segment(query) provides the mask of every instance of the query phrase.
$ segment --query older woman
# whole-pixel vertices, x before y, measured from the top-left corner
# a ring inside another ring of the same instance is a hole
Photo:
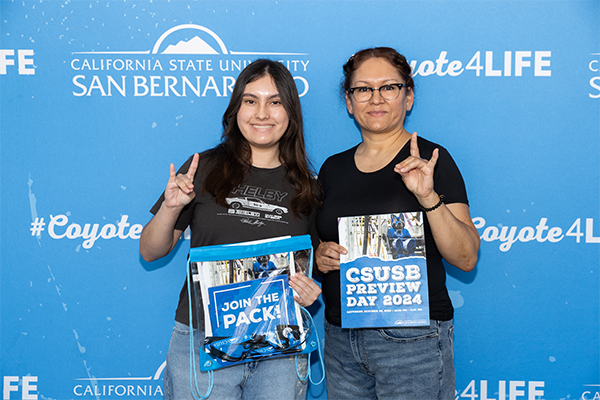
[[[195,154],[175,173],[174,165],[170,164],[170,175],[164,192],[151,211],[154,216],[143,229],[140,240],[140,252],[145,261],[154,261],[169,254],[187,227],[191,228],[191,247],[196,247],[269,238],[287,235],[300,235],[313,233],[317,202],[314,183],[309,170],[304,143],[302,116],[299,97],[292,75],[281,63],[264,59],[254,61],[241,72],[234,87],[229,105],[223,116],[224,131],[221,144],[200,154]],[[294,355],[232,366],[215,371],[210,399],[305,399],[307,384],[298,378]],[[175,317],[175,325],[171,338],[164,377],[164,399],[189,400],[199,397],[190,390],[190,358],[188,290],[184,283]],[[253,219],[228,212],[227,196],[246,190],[251,191],[258,197],[263,196],[271,205],[288,208],[292,211],[275,220],[267,218],[263,213]],[[302,273],[290,277],[290,284],[300,296],[295,298],[302,307],[312,304],[320,294],[320,288]],[[196,388],[209,389],[209,373],[192,372],[192,378],[197,380]],[[201,326],[194,330],[195,344],[204,343],[204,331]],[[306,357],[299,357],[300,369],[305,373],[307,364]],[[200,365],[196,348],[196,365]]]
[[[322,242],[316,252],[317,267],[324,275],[322,286],[325,299],[326,331],[325,358],[328,394],[334,399],[402,399],[411,400],[454,399],[455,386],[452,332],[453,307],[445,285],[445,271],[442,259],[464,271],[471,271],[476,263],[479,244],[479,236],[471,220],[465,186],[457,166],[444,148],[404,130],[404,121],[414,102],[414,86],[410,66],[404,57],[391,48],[382,47],[363,50],[352,56],[344,66],[343,89],[348,110],[360,127],[363,142],[354,147],[331,157],[323,164],[319,176],[323,191],[323,205],[317,216],[317,228]],[[341,329],[340,272],[340,254],[346,254],[346,249],[339,245],[337,217],[406,212],[423,210],[424,217],[430,313],[430,326],[425,328]]]

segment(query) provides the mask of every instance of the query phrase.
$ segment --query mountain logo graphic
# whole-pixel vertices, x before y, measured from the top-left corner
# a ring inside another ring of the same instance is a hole
[[[181,41],[174,45],[169,45],[161,54],[219,54],[203,40],[196,36],[194,38],[188,41]]]

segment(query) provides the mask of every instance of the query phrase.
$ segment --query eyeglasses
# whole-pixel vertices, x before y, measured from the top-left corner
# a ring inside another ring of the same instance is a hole
[[[371,99],[374,91],[378,90],[382,98],[386,100],[392,100],[396,99],[399,95],[402,88],[407,86],[406,84],[398,83],[394,83],[392,84],[388,84],[377,88],[365,87],[367,86],[350,88],[349,87],[348,91],[355,101],[362,103],[367,102]]]

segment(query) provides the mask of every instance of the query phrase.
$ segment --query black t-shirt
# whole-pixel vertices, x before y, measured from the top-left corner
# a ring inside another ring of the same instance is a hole
[[[354,156],[358,146],[328,158],[320,169],[319,178],[323,192],[323,207],[318,211],[316,221],[319,238],[323,241],[331,241],[339,243],[338,228],[338,217],[419,211],[419,204],[416,198],[405,186],[400,175],[394,171],[394,166],[405,159],[410,155],[410,140],[388,165],[377,171],[363,174],[356,166]],[[432,235],[426,214],[424,218],[430,309],[430,318],[436,320],[448,320],[453,318],[453,308],[445,284],[446,278],[444,265]],[[445,203],[468,203],[464,182],[458,168],[449,154],[443,147],[419,137],[418,142],[421,158],[430,159],[434,149],[439,147],[439,156],[434,173],[434,190],[439,194],[445,196]],[[325,315],[330,323],[341,327],[340,271],[334,271],[323,275],[322,286],[326,306]]]
[[[286,178],[286,168],[282,166],[272,169],[267,169],[252,167],[245,177],[243,183],[236,188],[227,198],[230,207],[226,208],[218,204],[210,193],[201,194],[203,182],[202,159],[194,180],[194,189],[196,196],[189,205],[183,208],[174,228],[184,230],[189,226],[191,230],[191,248],[197,247],[257,240],[289,235],[294,236],[311,234],[313,241],[317,238],[314,221],[316,214],[314,209],[310,216],[303,215],[299,218],[295,218],[290,203],[296,191]],[[179,322],[189,325],[189,304],[187,284],[185,281],[180,296],[175,319]],[[156,215],[164,199],[164,193],[150,211]],[[187,172],[191,163],[191,156],[179,170],[178,174]]]

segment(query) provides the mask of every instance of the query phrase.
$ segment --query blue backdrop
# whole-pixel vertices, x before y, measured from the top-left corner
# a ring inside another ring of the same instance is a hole
[[[251,61],[264,56],[283,62],[295,77],[302,99],[309,153],[317,170],[327,156],[355,145],[361,137],[339,94],[342,66],[349,56],[363,47],[392,46],[407,56],[415,70],[416,104],[407,121],[407,129],[445,146],[455,158],[467,183],[473,219],[483,240],[476,269],[468,274],[448,266],[448,285],[454,305],[457,399],[485,400],[556,399],[600,399],[600,1],[186,1],[0,1],[0,202],[0,340],[3,399],[162,398],[162,372],[190,241],[183,240],[167,259],[148,265],[137,254],[140,229],[151,217],[148,211],[167,183],[169,162],[179,165],[193,153],[217,144],[221,133],[220,120],[238,73]],[[310,397],[327,399],[323,385],[310,387]],[[322,304],[311,309],[322,331]]]

